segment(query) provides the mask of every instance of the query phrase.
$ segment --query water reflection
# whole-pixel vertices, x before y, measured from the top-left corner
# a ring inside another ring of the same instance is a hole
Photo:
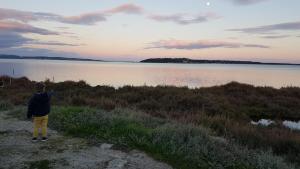
[[[254,121],[249,122],[253,125],[257,125],[264,126],[266,127],[271,125],[272,124],[279,124],[283,126],[292,130],[300,130],[300,121],[297,122],[295,121],[284,120],[284,121],[278,123],[278,121],[276,122],[272,120],[268,119],[260,119],[260,120],[256,122]]]
[[[300,80],[299,76],[300,72],[300,67],[294,66],[248,65],[232,65],[210,64],[152,64],[108,62],[90,62],[68,61],[27,60],[0,60],[0,75],[13,75],[12,71],[14,70],[14,76],[18,77],[22,76],[26,76],[33,80],[41,81],[47,78],[51,79],[54,77],[55,81],[76,80],[74,81],[84,80],[93,85],[109,85],[117,87],[125,85],[133,85],[137,86],[142,85],[150,85],[154,86],[159,85],[170,85],[196,87],[219,85],[234,81],[262,86],[271,86],[275,87],[290,86],[300,86]]]

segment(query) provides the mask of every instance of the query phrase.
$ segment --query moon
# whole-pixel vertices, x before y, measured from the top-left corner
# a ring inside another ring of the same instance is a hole
[[[212,4],[210,2],[206,2],[206,5],[209,6]]]

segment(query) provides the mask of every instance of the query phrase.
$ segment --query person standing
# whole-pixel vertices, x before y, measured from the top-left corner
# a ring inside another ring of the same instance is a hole
[[[34,142],[38,141],[39,130],[41,129],[42,138],[41,141],[46,141],[48,140],[47,131],[48,119],[48,115],[50,112],[50,107],[51,109],[50,102],[51,98],[53,94],[53,91],[49,92],[46,92],[46,87],[44,83],[37,83],[35,86],[36,93],[34,93],[30,100],[29,99],[27,114],[27,118],[30,119],[33,117],[33,125],[34,123],[33,136],[32,141]]]

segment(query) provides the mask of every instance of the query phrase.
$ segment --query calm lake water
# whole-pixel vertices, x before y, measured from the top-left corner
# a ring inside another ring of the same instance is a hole
[[[16,77],[25,76],[33,80],[41,81],[47,78],[54,79],[55,82],[69,80],[75,80],[73,81],[83,80],[92,85],[109,85],[117,87],[125,85],[132,85],[136,86],[145,85],[149,85],[153,86],[160,85],[171,85],[180,86],[199,87],[219,85],[234,81],[251,84],[258,86],[270,86],[278,88],[286,86],[296,86],[300,87],[300,66],[254,65],[198,64],[163,64],[141,63],[109,62],[94,62],[72,61],[60,61],[38,60],[18,60],[0,59],[0,75],[8,75]]]

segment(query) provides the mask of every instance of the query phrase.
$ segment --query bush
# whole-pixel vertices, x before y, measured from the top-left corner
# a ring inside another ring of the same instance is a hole
[[[282,158],[275,156],[270,152],[265,152],[254,150],[249,150],[245,147],[236,145],[223,139],[219,139],[212,135],[211,131],[199,126],[187,125],[152,117],[148,115],[127,110],[116,109],[110,112],[88,108],[76,107],[56,107],[50,115],[50,126],[67,133],[71,135],[108,141],[122,146],[126,146],[132,148],[137,148],[147,152],[157,159],[167,161],[175,167],[173,168],[188,169],[208,168],[219,169],[227,168],[230,169],[253,169],[251,168],[262,169],[268,168],[277,169],[292,169],[293,166],[286,164]]]

